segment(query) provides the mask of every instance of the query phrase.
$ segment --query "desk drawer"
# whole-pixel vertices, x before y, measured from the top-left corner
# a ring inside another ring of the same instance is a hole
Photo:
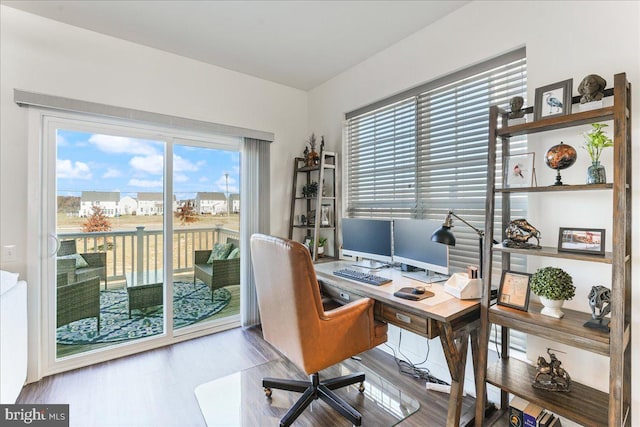
[[[340,303],[344,304],[363,298],[362,296],[356,295],[346,291],[340,289],[323,282],[321,285],[322,289],[322,295],[328,297]]]
[[[436,321],[432,319],[418,316],[392,307],[385,304],[377,304],[376,311],[378,317],[387,322],[399,327],[416,333],[427,338],[431,339],[439,336],[439,329]]]

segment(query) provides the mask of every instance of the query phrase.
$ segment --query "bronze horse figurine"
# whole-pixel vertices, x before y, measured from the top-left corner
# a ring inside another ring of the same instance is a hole
[[[537,360],[536,369],[537,370],[532,387],[552,391],[570,391],[571,383],[571,378],[564,368],[561,367],[561,361],[557,359],[556,355],[550,352],[551,348],[547,348],[547,352],[550,356],[550,360],[548,363],[544,357],[545,356],[539,356]]]

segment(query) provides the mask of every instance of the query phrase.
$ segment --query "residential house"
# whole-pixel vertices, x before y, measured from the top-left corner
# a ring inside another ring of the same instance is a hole
[[[230,194],[229,198],[231,202],[231,212],[235,214],[239,213],[240,211],[240,195],[236,193],[232,193],[234,194]]]
[[[195,209],[198,214],[205,215],[214,215],[225,214],[227,211],[227,199],[224,193],[220,192],[197,192],[195,200]]]
[[[137,192],[137,205],[136,214],[139,215],[153,216],[156,215],[162,215],[164,211],[163,206],[163,197],[164,197],[162,192]]]
[[[93,211],[93,206],[97,206],[101,208],[105,216],[110,217],[116,217],[119,213],[120,192],[83,191],[81,194],[79,216],[82,217],[87,217],[91,215]]]
[[[125,196],[120,199],[119,206],[119,215],[131,215],[137,213],[137,203],[136,199],[130,196]]]

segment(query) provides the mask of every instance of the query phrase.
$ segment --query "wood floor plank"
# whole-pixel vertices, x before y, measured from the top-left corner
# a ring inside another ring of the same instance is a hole
[[[262,339],[261,329],[255,328],[238,328],[80,369],[47,377],[36,383],[24,386],[17,403],[70,403],[70,425],[81,427],[109,427],[132,426],[166,427],[181,426],[206,427],[193,391],[196,386],[263,363],[281,358],[278,352]],[[426,390],[424,380],[415,379],[399,373],[393,358],[383,351],[375,349],[361,355],[363,364],[396,384],[402,384],[402,388],[420,401],[421,409],[399,425],[411,426],[440,427],[446,423],[448,395]],[[463,413],[473,413],[473,399],[466,397],[463,403]]]

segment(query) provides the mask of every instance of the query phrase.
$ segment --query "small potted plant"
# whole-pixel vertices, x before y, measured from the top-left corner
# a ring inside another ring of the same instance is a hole
[[[318,255],[319,257],[323,255],[324,254],[324,250],[327,243],[327,238],[325,237],[320,236],[318,239]],[[312,251],[314,247],[314,239],[311,239],[309,246]]]
[[[318,191],[318,182],[312,182],[304,185],[302,191],[303,197],[317,197]]]
[[[606,172],[604,166],[600,164],[600,157],[604,149],[613,146],[613,141],[604,132],[603,128],[608,126],[607,124],[593,123],[591,131],[583,134],[585,141],[583,148],[586,149],[591,159],[592,163],[587,172],[587,184],[591,184],[606,183]]]
[[[575,288],[570,275],[560,268],[552,267],[544,267],[537,270],[531,277],[531,289],[533,293],[539,296],[544,307],[541,312],[541,314],[557,318],[562,318],[565,314],[560,310],[565,300],[571,300],[575,295]]]

